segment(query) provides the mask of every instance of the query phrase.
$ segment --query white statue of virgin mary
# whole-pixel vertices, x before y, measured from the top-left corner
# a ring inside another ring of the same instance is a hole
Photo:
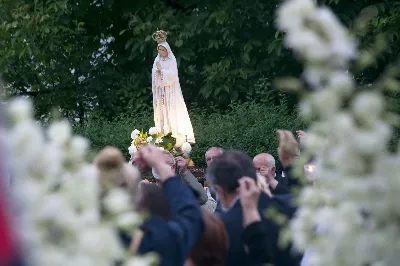
[[[166,41],[167,33],[163,31],[158,31],[153,34],[153,39],[158,43],[157,48],[158,54],[154,62],[152,70],[152,87],[153,99],[154,117],[155,125],[158,131],[167,134],[171,132],[173,137],[177,138],[177,143],[181,144],[186,141],[190,143],[195,143],[195,140],[193,130],[187,109],[184,101],[179,81],[177,64],[176,59],[169,45]]]

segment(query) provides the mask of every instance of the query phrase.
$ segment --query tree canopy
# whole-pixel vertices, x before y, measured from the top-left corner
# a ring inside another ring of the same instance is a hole
[[[289,50],[283,48],[282,33],[277,30],[274,24],[276,8],[280,1],[214,0],[142,0],[138,1],[120,0],[0,0],[0,12],[2,20],[0,27],[0,68],[8,98],[17,95],[28,95],[34,98],[36,110],[39,116],[47,116],[54,106],[59,106],[65,117],[84,119],[87,112],[96,108],[105,116],[111,118],[118,114],[136,112],[151,107],[151,67],[156,54],[155,43],[150,37],[155,30],[162,29],[169,31],[168,40],[177,58],[184,97],[188,104],[196,102],[205,105],[216,105],[223,108],[232,102],[268,97],[273,105],[280,103],[282,97],[294,107],[297,98],[272,89],[271,82],[277,76],[299,75],[301,67]],[[368,51],[363,55],[367,62],[370,54],[379,53],[378,60],[369,62],[369,68],[359,73],[358,81],[363,84],[373,82],[384,70],[384,66],[396,59],[399,54],[400,4],[396,1],[383,0],[379,1],[364,0],[356,1],[318,1],[330,6],[346,25],[354,29],[360,40],[360,46]],[[356,17],[366,12],[370,17],[367,24],[362,27]]]

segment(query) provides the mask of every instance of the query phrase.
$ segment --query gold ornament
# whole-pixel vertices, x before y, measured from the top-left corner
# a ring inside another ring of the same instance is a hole
[[[153,33],[152,37],[154,41],[155,41],[159,44],[165,42],[166,42],[168,33],[162,30],[157,30],[157,31]]]

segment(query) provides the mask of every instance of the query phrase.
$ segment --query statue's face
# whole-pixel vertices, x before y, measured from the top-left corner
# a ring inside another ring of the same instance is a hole
[[[157,50],[158,50],[159,55],[162,57],[166,57],[168,56],[168,52],[167,49],[162,46],[158,46]]]

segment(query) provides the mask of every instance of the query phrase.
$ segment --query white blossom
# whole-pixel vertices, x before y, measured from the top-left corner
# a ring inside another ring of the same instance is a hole
[[[356,266],[371,265],[397,265],[400,258],[400,250],[397,243],[400,236],[400,227],[398,223],[400,199],[400,188],[398,176],[400,169],[400,149],[395,153],[388,152],[387,147],[393,130],[385,121],[385,103],[383,95],[373,88],[359,91],[352,75],[349,71],[351,62],[358,54],[356,40],[327,7],[317,7],[315,0],[288,0],[280,6],[278,13],[278,27],[285,32],[285,42],[305,63],[303,77],[312,90],[304,91],[300,107],[300,116],[312,121],[303,144],[304,154],[317,154],[316,168],[317,178],[314,186],[302,188],[299,198],[299,206],[294,218],[290,222],[290,230],[295,250],[306,251],[303,263],[307,265],[352,265]]]
[[[133,212],[129,195],[120,189],[110,189],[103,200],[101,192],[97,169],[86,161],[86,153],[89,145],[87,140],[81,137],[73,136],[71,126],[65,121],[53,122],[46,131],[40,125],[33,120],[32,105],[28,100],[13,99],[9,103],[7,111],[11,118],[11,126],[5,130],[5,136],[1,136],[9,146],[10,153],[8,157],[11,165],[13,176],[13,183],[23,204],[17,221],[24,227],[18,232],[22,241],[33,252],[30,261],[33,265],[88,266],[105,266],[112,265],[117,261],[121,261],[123,266],[129,258],[120,243],[118,237],[118,227],[124,228],[132,231],[142,222],[141,216]],[[100,215],[100,208],[103,204],[107,212],[106,218]],[[132,176],[138,176],[134,169],[127,169]]]
[[[122,213],[117,219],[117,222],[118,228],[125,230],[131,230],[135,227],[139,225],[142,221],[142,217],[136,213],[132,212]]]
[[[155,144],[159,144],[163,142],[163,139],[160,137],[158,137],[155,142]]]
[[[342,71],[337,71],[339,72],[331,72],[328,78],[329,87],[339,94],[339,96],[347,97],[351,95],[351,94],[354,90],[354,81],[352,77],[347,73]]]
[[[186,155],[190,154],[190,153],[192,149],[191,145],[187,142],[186,142],[181,146],[181,150],[185,153],[183,154],[188,154]]]
[[[116,235],[112,228],[105,226],[99,226],[97,227],[87,228],[80,233],[79,238],[79,248],[84,252],[94,258],[99,257],[106,259],[110,261],[121,256],[121,247]]]
[[[48,130],[48,135],[51,141],[55,142],[57,144],[62,145],[66,143],[70,138],[72,134],[72,131],[71,127],[67,121],[57,121],[50,125],[49,129]]]
[[[68,255],[62,250],[58,248],[52,247],[48,247],[45,249],[43,249],[38,252],[38,265],[50,266],[53,265],[63,265],[67,260],[68,262]]]
[[[149,143],[153,140],[153,137],[149,136],[148,138],[147,136],[146,142]]]
[[[29,100],[22,98],[16,98],[9,107],[8,111],[10,118],[16,122],[18,121],[18,122],[30,119],[32,116],[32,112],[33,108],[32,104]]]
[[[99,262],[97,262],[92,258],[91,257],[80,254],[76,254],[73,256],[69,256],[66,262],[66,266],[77,266],[75,265],[84,266],[94,266],[98,265]]]
[[[292,30],[298,27],[303,24],[303,20],[308,17],[313,15],[313,12],[315,8],[315,4],[313,0],[297,0],[293,1],[285,1],[282,5],[278,10],[278,15],[277,22],[279,27],[284,30]]]
[[[15,156],[11,158],[12,162],[16,164],[27,164],[29,165],[34,164],[39,160],[38,156],[41,152],[43,145],[44,141],[44,137],[41,133],[39,125],[34,122],[30,120],[26,120],[16,124],[14,128],[11,129],[9,134],[13,138],[9,138],[10,146],[12,147],[11,152],[18,158],[18,162],[14,161]]]
[[[324,80],[329,76],[329,72],[324,68],[322,68],[317,65],[315,66],[311,65],[311,66],[305,68],[303,75],[305,79],[309,84],[312,88],[319,88]]]
[[[144,257],[139,257],[131,258],[126,264],[126,266],[141,266],[156,265],[157,260],[154,256],[150,255],[148,255]]]
[[[124,191],[121,189],[112,189],[108,194],[104,200],[104,206],[107,211],[112,214],[119,214],[130,210],[131,208],[129,199],[129,195]]]
[[[89,145],[88,141],[84,138],[79,136],[74,136],[70,141],[70,151],[72,156],[76,158],[75,159],[81,160],[86,154]]]
[[[63,164],[66,154],[64,151],[59,149],[58,145],[57,145],[53,143],[48,143],[42,148],[42,152],[41,156],[36,165],[36,171],[48,175],[46,176],[57,178],[61,172],[63,168]]]
[[[131,137],[133,140],[137,138],[140,132],[140,131],[136,129],[132,131],[131,136]]]
[[[151,127],[149,130],[149,134],[152,135],[158,134],[157,133],[157,128],[155,127]]]
[[[353,131],[353,143],[352,147],[356,149],[361,155],[375,155],[373,154],[379,155],[379,153],[385,150],[385,146],[387,142],[391,135],[391,130],[386,124],[382,123],[375,123],[375,125],[372,129],[368,130],[362,129]]]
[[[374,123],[380,116],[383,110],[384,103],[377,93],[373,92],[365,92],[358,94],[356,98],[352,101],[352,109],[354,113],[356,119],[368,126]]]
[[[137,147],[133,144],[131,144],[131,145],[128,149],[130,155],[134,155],[137,151]]]
[[[337,94],[336,94],[331,90],[321,90],[314,93],[313,92],[312,98],[315,108],[314,112],[316,112],[324,117],[326,117],[330,116],[336,112],[337,112],[340,106],[340,99]]]

